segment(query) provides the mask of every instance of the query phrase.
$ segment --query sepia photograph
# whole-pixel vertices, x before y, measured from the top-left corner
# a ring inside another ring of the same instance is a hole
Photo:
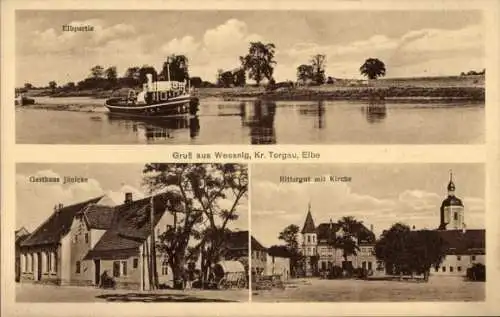
[[[481,144],[485,142],[485,29],[481,10],[307,10],[154,10],[18,10],[15,14],[15,97],[16,143],[21,144],[273,144]]]
[[[17,302],[245,302],[249,299],[249,277],[248,166],[239,164],[183,164],[161,163],[133,164],[23,164],[16,165],[15,295]],[[8,276],[15,277],[12,271]]]
[[[251,187],[251,216],[252,238],[259,241],[255,254],[252,243],[252,302],[389,302],[484,301],[486,280],[485,175],[483,164],[420,164],[409,163],[405,164],[260,164],[252,168]]]

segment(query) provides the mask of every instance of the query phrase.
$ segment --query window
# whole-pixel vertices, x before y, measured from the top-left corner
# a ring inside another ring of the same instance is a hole
[[[454,269],[451,265],[450,267],[450,272],[453,272],[453,268]]]
[[[57,263],[57,254],[55,251],[53,254],[53,272],[57,272],[58,268]]]
[[[78,235],[75,235],[74,237],[75,243],[78,243]]]
[[[34,258],[33,254],[30,254],[29,257],[30,263],[31,265],[30,272],[33,272],[34,270]]]
[[[372,262],[368,262],[368,270],[372,270]]]
[[[307,238],[307,242],[310,243],[311,241],[311,236],[308,235]]]
[[[168,263],[165,259],[162,263],[161,271],[162,273],[160,274],[164,275],[168,275]]]
[[[46,272],[50,272],[51,270],[51,253],[47,253],[45,254],[46,262]]]
[[[85,233],[85,243],[88,243],[89,241],[89,234],[87,233]]]
[[[471,258],[473,262],[474,261],[476,260],[476,256],[473,255]]]
[[[457,261],[460,261],[461,260],[461,256],[459,255],[457,255]]]
[[[315,236],[312,236],[312,240],[314,244],[315,242]]]
[[[438,272],[438,267],[435,267],[435,272]]]
[[[442,272],[446,272],[446,268],[444,265],[442,268]]]
[[[458,220],[458,214],[456,211],[454,214],[454,220]]]
[[[127,276],[127,261],[123,261],[121,262],[122,264],[122,274],[123,276]]]
[[[26,254],[22,254],[22,256],[21,260],[24,264],[24,272],[27,272],[28,270],[28,256]]]
[[[81,263],[80,261],[76,261],[76,273],[80,273],[81,271]]]
[[[120,275],[120,261],[114,261],[113,264],[113,277],[119,277]]]
[[[457,269],[458,272],[461,272],[461,266],[458,266]]]
[[[133,268],[137,268],[138,266],[138,258],[134,258],[133,261]]]

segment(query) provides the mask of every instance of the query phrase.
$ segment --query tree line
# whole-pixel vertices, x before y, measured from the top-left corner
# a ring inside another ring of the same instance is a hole
[[[103,67],[102,65],[96,65],[90,69],[89,75],[84,79],[76,83],[71,82],[61,85],[54,81],[50,81],[47,87],[53,91],[65,91],[94,89],[105,90],[120,88],[133,88],[141,86],[146,80],[146,74],[151,73],[154,80],[167,80],[169,74],[171,80],[180,81],[189,80],[192,87],[245,87],[247,78],[254,80],[258,87],[263,80],[267,80],[269,85],[274,86],[275,82],[273,75],[276,64],[275,55],[276,46],[272,43],[263,43],[259,41],[249,43],[248,54],[239,57],[240,66],[234,69],[228,70],[218,69],[214,83],[203,79],[198,76],[191,76],[189,72],[189,58],[184,55],[171,54],[163,64],[162,68],[158,71],[151,65],[134,66],[127,68],[123,75],[119,78],[116,66]],[[333,77],[326,77],[325,73],[326,65],[326,54],[316,54],[310,59],[308,64],[302,64],[297,67],[297,81],[303,83],[321,84],[334,82]],[[360,73],[372,80],[385,75],[385,63],[375,58],[368,58],[360,69]],[[31,83],[25,83],[24,89],[35,89]]]

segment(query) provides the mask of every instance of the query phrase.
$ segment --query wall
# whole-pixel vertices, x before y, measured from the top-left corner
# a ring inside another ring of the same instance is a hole
[[[60,252],[58,245],[48,245],[46,246],[41,246],[26,248],[22,248],[20,255],[20,282],[32,282],[48,284],[60,284],[60,267],[58,261],[58,259]],[[39,265],[41,268],[41,275],[38,276]]]
[[[141,271],[142,267],[138,251],[137,256],[133,256],[126,258],[110,260],[100,260],[101,274],[106,270],[109,276],[114,278],[116,283],[116,288],[129,289],[140,289],[141,283]],[[114,262],[119,263],[119,276],[114,276]],[[137,262],[137,267],[134,267],[134,258]]]
[[[268,255],[267,258],[265,275],[280,275],[283,281],[284,280],[285,281],[289,279],[290,275],[290,260],[289,258],[277,257]]]
[[[94,280],[95,268],[92,260],[84,260],[84,258],[88,253],[91,248],[91,240],[90,231],[81,217],[75,217],[71,227],[70,233],[67,235],[71,237],[70,243],[71,253],[69,266],[70,268],[70,285],[94,285]],[[77,262],[80,262],[80,269],[77,273]]]
[[[447,255],[443,261],[438,268],[431,268],[431,275],[442,276],[465,276],[467,268],[471,267],[474,263],[480,263],[485,264],[485,255]]]

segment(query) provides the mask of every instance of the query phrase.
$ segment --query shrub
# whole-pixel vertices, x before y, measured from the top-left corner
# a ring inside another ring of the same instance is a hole
[[[472,267],[467,269],[466,276],[468,280],[475,281],[485,281],[486,279],[486,270],[485,265],[478,263],[472,266]]]

